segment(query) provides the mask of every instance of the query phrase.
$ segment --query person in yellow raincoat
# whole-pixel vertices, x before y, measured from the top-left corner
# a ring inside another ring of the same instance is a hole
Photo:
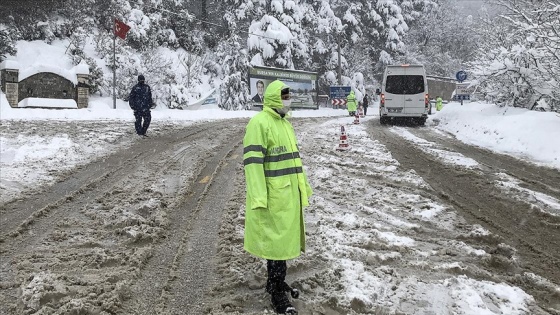
[[[436,109],[437,111],[441,111],[443,106],[443,101],[441,97],[439,96],[437,96],[436,99]]]
[[[243,142],[244,148],[244,168],[246,183],[246,202],[244,244],[244,249],[253,255],[267,260],[267,279],[266,290],[271,296],[271,302],[276,312],[284,314],[298,314],[285,293],[290,292],[295,299],[299,295],[298,291],[290,287],[285,281],[287,267],[286,260],[297,258],[305,249],[305,230],[303,208],[308,205],[312,191],[303,168],[293,126],[286,118],[290,108],[290,88],[281,81],[277,80],[268,85],[264,95],[263,110],[252,118],[247,125]]]
[[[354,92],[355,91],[351,91],[349,95],[348,95],[346,99],[347,101],[347,109],[349,113],[350,116],[355,116],[357,109],[357,105],[356,98]]]

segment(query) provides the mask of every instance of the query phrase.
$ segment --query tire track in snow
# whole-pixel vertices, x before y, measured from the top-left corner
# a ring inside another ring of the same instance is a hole
[[[111,185],[112,181],[118,180],[124,175],[132,172],[137,166],[134,162],[135,160],[144,159],[154,151],[162,151],[168,142],[156,142],[147,151],[145,147],[146,141],[138,141],[133,147],[124,149],[120,152],[93,162],[80,169],[66,178],[50,187],[45,191],[37,195],[30,196],[22,201],[16,200],[2,206],[0,210],[2,217],[0,224],[0,229],[3,233],[0,237],[0,241],[4,241],[9,237],[15,237],[19,235],[39,218],[48,214],[53,210],[81,194],[87,194],[91,190],[102,185]],[[180,141],[186,141],[211,127],[194,130],[184,136]],[[127,155],[125,161],[121,158],[126,151],[133,153]]]
[[[2,295],[0,313],[12,314],[21,313],[25,307],[45,307],[33,297],[43,296],[44,301],[58,306],[60,310],[91,311],[110,310],[117,313],[123,300],[129,299],[129,285],[142,271],[143,266],[152,257],[152,246],[167,246],[161,238],[171,231],[166,229],[167,212],[173,212],[172,206],[181,201],[190,190],[190,182],[194,173],[204,165],[206,159],[214,153],[207,150],[230,141],[227,131],[232,129],[229,122],[218,122],[205,125],[183,128],[194,132],[175,131],[172,135],[153,137],[139,145],[143,153],[138,155],[129,149],[116,154],[115,160],[132,161],[131,165],[110,169],[107,180],[89,186],[87,190],[77,191],[75,195],[41,216],[29,226],[29,232],[8,238],[1,246],[0,258],[4,263],[0,267]],[[19,284],[34,290],[41,286],[41,282],[55,287],[55,296],[50,302],[47,291],[23,291],[23,296],[17,293]],[[165,182],[170,178],[177,177],[176,183],[170,185]],[[98,168],[93,162],[89,167],[95,172]],[[77,297],[84,305],[73,305]],[[59,193],[55,191],[52,196],[46,196],[55,200]],[[95,291],[97,295],[90,295],[89,290]],[[73,296],[74,300],[68,301],[67,296]],[[135,161],[134,156],[145,157]],[[105,301],[100,306],[98,301]]]
[[[242,128],[238,125],[230,127],[230,135],[221,145],[218,152],[201,167],[199,173],[187,195],[180,203],[170,207],[176,209],[171,214],[169,231],[176,231],[167,237],[165,246],[160,246],[154,250],[153,257],[144,269],[138,282],[133,286],[134,298],[125,304],[125,310],[132,311],[136,314],[201,314],[204,306],[205,294],[214,278],[214,258],[217,244],[218,228],[221,221],[221,209],[225,208],[225,201],[215,202],[220,197],[229,199],[232,187],[227,180],[240,157],[232,152],[239,149]],[[217,191],[214,186],[221,187]]]
[[[516,251],[514,255],[520,257],[520,261],[516,261],[507,250],[504,254],[499,248],[485,266],[503,279],[521,287],[536,298],[544,309],[560,309],[557,293],[548,285],[543,285],[532,281],[528,275],[534,273],[556,284],[560,284],[560,233],[554,224],[560,223],[560,218],[540,213],[524,202],[513,199],[503,193],[494,183],[494,173],[487,170],[468,170],[464,168],[446,165],[439,160],[396,136],[387,128],[375,121],[370,124],[370,134],[387,146],[393,155],[401,164],[403,168],[413,169],[461,214],[471,223],[478,223],[502,238],[502,242],[513,246]],[[499,155],[466,145],[454,144],[452,149],[476,160],[482,156],[485,164],[498,166],[507,173],[519,173],[524,163],[517,161],[512,162],[511,171],[509,160]],[[424,128],[408,128],[412,133],[425,136],[428,131]],[[430,137],[430,140],[445,147],[448,141],[443,142],[440,137]],[[557,177],[554,173],[548,178],[543,180],[542,189]],[[530,171],[523,174],[527,177]]]

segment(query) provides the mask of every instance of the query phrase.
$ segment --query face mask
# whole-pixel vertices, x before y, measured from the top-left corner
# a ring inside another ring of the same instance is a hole
[[[283,106],[286,107],[290,107],[291,103],[291,99],[287,99],[289,100],[282,100]]]
[[[283,100],[284,106],[276,111],[281,115],[285,115],[291,110],[290,105],[290,100]],[[285,102],[288,102],[288,104],[287,106]]]

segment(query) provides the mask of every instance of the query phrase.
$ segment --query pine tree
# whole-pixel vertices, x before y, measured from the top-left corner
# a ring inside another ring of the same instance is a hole
[[[319,88],[323,87],[322,93],[327,93],[329,85],[338,85],[338,59],[339,55],[338,51],[339,45],[341,48],[341,66],[343,70],[342,75],[348,67],[346,60],[344,47],[346,42],[343,23],[331,7],[330,1],[326,0],[314,0],[312,4],[312,10],[308,11],[313,15],[308,19],[312,22],[309,26],[311,37],[311,44],[312,64],[311,68],[318,72],[319,76]]]
[[[8,31],[6,30],[0,30],[0,63],[4,60],[7,55],[14,55],[17,53],[17,49],[15,47],[14,42],[9,35]]]
[[[299,0],[270,0],[270,10],[257,21],[253,22],[249,28],[250,35],[248,41],[249,50],[252,55],[251,64],[268,66],[291,69],[300,68],[307,68],[309,65],[308,33],[303,26],[306,22],[306,11],[310,9],[308,5]]]
[[[247,52],[240,44],[241,40],[239,36],[234,35],[225,43],[223,53],[219,55],[220,59],[224,61],[221,64],[224,75],[220,88],[219,107],[226,110],[234,110],[245,109],[250,103],[249,91],[247,82],[248,76],[248,69],[249,65]]]

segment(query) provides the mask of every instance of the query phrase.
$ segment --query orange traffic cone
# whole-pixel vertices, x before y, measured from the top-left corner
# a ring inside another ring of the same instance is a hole
[[[354,118],[353,124],[360,124],[359,117],[358,113],[355,114],[355,120]]]
[[[341,126],[341,133],[340,137],[339,146],[335,149],[338,151],[344,151],[350,149],[347,136],[345,130],[344,126]]]

